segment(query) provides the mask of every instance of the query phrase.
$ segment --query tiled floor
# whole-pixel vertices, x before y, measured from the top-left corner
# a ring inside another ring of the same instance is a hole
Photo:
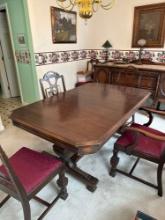
[[[3,99],[1,96],[0,99],[0,115],[2,119],[2,122],[5,127],[7,127],[11,125],[11,120],[9,118],[13,110],[21,106],[22,105],[20,99],[21,98],[15,98]]]

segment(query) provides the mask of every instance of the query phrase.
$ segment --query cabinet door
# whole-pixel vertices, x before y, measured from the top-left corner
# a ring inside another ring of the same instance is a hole
[[[102,83],[110,83],[110,72],[108,68],[104,68],[98,67],[99,68],[95,68],[94,73],[94,81]]]
[[[156,90],[159,74],[155,72],[146,71],[148,72],[142,71],[141,72],[141,77],[140,88],[152,90],[156,91],[154,90]]]
[[[133,69],[123,68],[114,68],[112,71],[112,84],[123,85],[123,86],[138,87],[138,81],[139,75],[135,72],[137,71]]]

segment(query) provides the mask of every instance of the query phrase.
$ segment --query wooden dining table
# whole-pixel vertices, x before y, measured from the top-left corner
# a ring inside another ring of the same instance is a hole
[[[78,167],[77,161],[83,156],[97,152],[118,129],[143,105],[150,95],[151,92],[141,89],[97,83],[89,83],[66,92],[25,106],[13,111],[11,117],[13,124],[29,132],[53,143],[53,149],[65,163],[68,168],[69,172],[73,174],[86,184],[87,189],[91,191],[95,190],[97,186],[98,180],[97,178],[87,173]]]

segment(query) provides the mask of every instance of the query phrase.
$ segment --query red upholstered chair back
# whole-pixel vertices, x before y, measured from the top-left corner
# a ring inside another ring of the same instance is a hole
[[[9,161],[7,156],[0,145],[0,158],[4,167],[8,175],[9,176],[5,176],[1,171],[0,174],[0,184],[4,191],[8,194],[12,194],[13,196],[14,197],[19,199],[20,201],[25,200],[26,200],[26,193],[20,181],[16,175]]]

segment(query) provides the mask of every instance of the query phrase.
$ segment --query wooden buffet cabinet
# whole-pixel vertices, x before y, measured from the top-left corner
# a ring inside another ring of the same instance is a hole
[[[156,65],[140,64],[142,65],[134,64],[116,64],[112,63],[100,64],[100,63],[93,66],[94,70],[93,77],[94,81],[103,83],[107,83],[127,86],[139,88],[150,90],[152,94],[153,102],[156,105],[164,100],[165,102],[165,65]]]

